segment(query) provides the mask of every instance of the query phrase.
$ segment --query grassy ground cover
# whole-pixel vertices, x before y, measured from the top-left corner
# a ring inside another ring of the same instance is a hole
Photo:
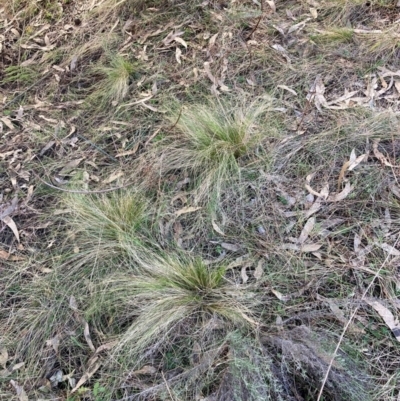
[[[399,4],[391,0],[118,0],[0,0],[0,400],[127,401],[139,400],[204,401],[252,400],[291,401],[400,400],[399,246],[400,220],[400,51]]]

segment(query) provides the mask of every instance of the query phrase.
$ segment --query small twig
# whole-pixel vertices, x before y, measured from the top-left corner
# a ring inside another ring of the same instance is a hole
[[[261,14],[256,24],[250,33],[247,37],[247,40],[250,39],[255,32],[257,30],[262,18],[264,12],[263,7],[263,1],[261,0],[260,3],[260,8]]]
[[[305,106],[302,111],[302,116],[300,122],[297,124],[296,131],[299,131],[303,124],[306,114],[309,110],[311,107],[311,103],[314,97],[316,92],[314,91],[309,91],[308,93],[311,95],[309,99],[307,99],[307,102]]]
[[[172,401],[175,401],[175,399],[172,394],[170,388],[166,379],[164,375],[164,372],[160,372],[162,373],[162,377],[168,392],[170,397]]]
[[[320,401],[327,381],[334,361],[337,355],[339,349],[343,340],[345,334],[359,309],[361,305],[361,301],[363,301],[375,281],[386,264],[390,256],[390,252],[388,254],[375,274],[368,286],[363,293],[361,298],[360,303],[355,309],[344,327],[336,347],[334,351],[323,380],[321,386],[318,396],[316,401]],[[396,247],[400,238],[400,234],[397,238],[393,247]]]
[[[43,183],[49,187],[64,192],[76,194],[97,194],[110,192],[122,189],[134,184],[131,182],[118,187],[116,187],[100,190],[95,190],[91,191],[85,190],[71,190],[58,187],[46,181],[40,177],[40,176],[33,172],[36,178],[37,178]]]
[[[181,108],[178,116],[176,122],[168,129],[170,130],[174,129],[177,125],[181,117],[182,113],[182,108]]]
[[[261,14],[256,24],[250,33],[245,40],[245,44],[247,49],[250,56],[249,65],[248,69],[249,68],[251,67],[252,63],[253,56],[248,44],[247,45],[247,40],[249,40],[255,32],[257,30],[262,18],[263,14],[263,0],[261,0],[260,3],[260,8]]]

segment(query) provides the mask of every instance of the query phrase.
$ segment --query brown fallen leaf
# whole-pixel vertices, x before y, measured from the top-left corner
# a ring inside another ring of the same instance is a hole
[[[252,262],[248,260],[249,254],[247,254],[237,258],[233,261],[227,266],[227,270],[231,269],[245,265],[247,266],[251,266],[252,264]]]
[[[0,249],[0,259],[2,259],[12,261],[20,261],[25,259],[25,258],[21,256],[13,255],[5,251]]]
[[[225,236],[224,232],[222,231],[216,223],[215,220],[212,220],[212,225],[215,231],[219,234],[223,236]]]
[[[245,266],[243,266],[241,270],[241,277],[244,285],[247,281],[248,281],[249,277],[247,274],[246,269],[248,268]]]
[[[380,243],[376,242],[374,243],[390,255],[395,256],[400,256],[400,251],[394,247],[386,243]]]
[[[12,380],[10,380],[10,384],[15,388],[19,401],[29,401],[28,397],[23,387],[19,385],[16,381]]]
[[[89,366],[88,368],[76,385],[71,391],[71,393],[74,393],[95,374],[100,367],[102,363],[95,358]]]
[[[125,174],[121,171],[117,171],[113,173],[112,173],[108,178],[103,181],[103,183],[108,184],[116,180]]]
[[[87,343],[89,347],[92,351],[95,351],[95,348],[92,341],[90,336],[90,332],[88,323],[84,320],[83,319],[84,327],[84,336]]]
[[[175,215],[178,217],[184,214],[191,213],[192,213],[201,209],[203,208],[199,207],[194,207],[188,206],[190,207],[185,207],[175,212]]]
[[[303,252],[307,253],[308,252],[314,252],[320,249],[323,246],[320,244],[315,243],[313,244],[306,244],[301,247],[300,251]]]
[[[12,230],[12,231],[18,242],[20,242],[20,239],[18,230],[16,225],[13,219],[9,216],[6,216],[0,219]]]
[[[221,243],[221,247],[225,249],[233,252],[238,252],[236,251],[240,250],[240,246],[235,244],[225,243]]]
[[[18,370],[25,365],[25,362],[22,362],[18,363],[12,366],[11,371],[13,372]]]
[[[186,49],[188,46],[185,40],[179,37],[175,37],[174,40],[176,42],[181,43],[179,44],[183,45]]]
[[[337,202],[345,199],[350,193],[353,190],[354,186],[353,188],[349,182],[347,183],[346,183],[345,187],[341,192],[334,194],[330,195],[327,199],[328,202]]]
[[[131,375],[152,375],[157,372],[157,369],[154,367],[150,365],[145,365],[145,366],[138,370],[132,372]]]
[[[10,130],[14,130],[15,128],[14,124],[12,123],[10,119],[6,117],[4,117],[0,118],[0,119]]]
[[[274,14],[276,12],[276,8],[275,1],[273,0],[266,0],[267,5],[268,4]]]
[[[136,153],[138,149],[140,144],[139,145],[139,141],[138,144],[137,142],[133,148],[133,149],[116,154],[115,158],[121,157],[128,156],[132,155]]]
[[[262,276],[264,271],[263,266],[264,263],[262,259],[260,259],[255,270],[253,274],[255,279],[257,280],[257,281],[261,279]]]
[[[369,305],[379,314],[398,341],[400,342],[400,325],[398,319],[395,319],[391,311],[376,300],[370,299],[365,299],[365,302]]]
[[[5,369],[8,358],[8,353],[7,349],[3,347],[3,348],[0,349],[0,366],[4,367]]]
[[[46,341],[46,345],[49,346],[51,346],[56,353],[58,353],[58,349],[60,342],[60,337],[61,336],[57,335],[52,338]]]
[[[338,192],[340,189],[341,183],[342,183],[345,176],[346,170],[351,171],[363,161],[367,155],[365,154],[362,155],[356,158],[355,149],[353,149],[350,156],[349,160],[344,163],[340,172],[338,180]]]
[[[312,217],[308,219],[297,241],[298,244],[303,244],[309,236],[315,225],[316,220],[315,217]]]
[[[379,140],[375,140],[373,144],[373,152],[375,157],[384,165],[388,167],[395,168],[399,168],[400,166],[397,166],[390,163],[386,158],[378,149]]]
[[[77,167],[78,167],[81,162],[82,162],[83,158],[80,158],[69,161],[68,163],[65,164],[65,165],[59,173],[59,175],[65,175],[67,174]]]
[[[291,298],[284,295],[278,291],[273,289],[271,289],[271,291],[279,300],[283,302],[286,302]]]
[[[113,341],[103,344],[96,349],[95,355],[96,355],[106,350],[109,350],[113,348],[118,342],[116,341]]]
[[[78,307],[76,299],[72,294],[70,297],[69,304],[69,306],[72,310],[77,312],[78,311]]]
[[[181,50],[177,45],[175,55],[176,60],[178,63],[179,64],[183,63],[181,61],[182,52]]]
[[[400,189],[399,187],[395,185],[391,185],[390,190],[391,188],[392,193],[398,198],[400,199]]]

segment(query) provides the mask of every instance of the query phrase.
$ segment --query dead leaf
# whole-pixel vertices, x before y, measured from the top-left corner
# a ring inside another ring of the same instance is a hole
[[[112,173],[108,178],[103,181],[103,183],[108,184],[116,180],[125,174],[121,171],[117,171],[113,173]]]
[[[72,294],[69,301],[69,305],[72,310],[77,311],[78,311],[78,307],[76,299]]]
[[[314,252],[320,249],[323,246],[320,244],[315,243],[313,244],[306,244],[301,247],[300,251],[306,253],[310,252]]]
[[[95,351],[95,348],[92,342],[90,335],[89,327],[88,323],[84,320],[83,319],[84,325],[84,336],[87,343],[89,347],[92,351]]]
[[[381,317],[384,321],[385,323],[390,329],[398,341],[400,342],[400,327],[398,319],[395,319],[391,311],[384,306],[380,303],[378,301],[369,299],[365,299],[366,303],[370,305]]]
[[[395,248],[392,246],[386,243],[379,243],[375,242],[376,245],[378,246],[390,255],[395,256],[400,256],[400,251]]]
[[[19,401],[29,401],[28,397],[23,387],[18,385],[18,384],[16,381],[12,380],[11,379],[10,384],[15,388]]]
[[[215,220],[212,220],[212,225],[215,231],[219,234],[223,236],[225,236],[224,232],[222,231],[216,223]]]
[[[115,158],[121,157],[128,156],[132,155],[136,153],[139,147],[140,143],[138,141],[133,148],[133,149],[116,154]]]
[[[274,50],[278,51],[286,60],[289,65],[291,62],[291,60],[286,49],[280,45],[279,44],[275,44],[271,46]]]
[[[25,259],[25,258],[21,256],[13,255],[5,251],[0,249],[0,259],[2,259],[12,261],[20,261]]]
[[[178,47],[176,47],[175,57],[179,65],[180,63],[181,65],[181,58],[182,52],[180,48]]]
[[[213,35],[209,40],[208,44],[208,48],[211,49],[215,44],[217,38],[219,34],[220,33],[217,33]]]
[[[214,85],[217,85],[217,80],[213,75],[211,72],[210,68],[210,64],[209,62],[205,62],[204,65],[204,69],[206,73],[206,74],[210,80]]]
[[[350,193],[354,188],[353,188],[349,182],[347,184],[346,182],[345,188],[339,193],[333,194],[327,198],[328,202],[337,202],[345,199]]]
[[[74,169],[79,166],[79,165],[83,159],[84,158],[78,158],[80,159],[75,159],[68,162],[62,169],[59,173],[59,175],[65,175],[72,171]]]
[[[15,127],[11,121],[11,120],[6,117],[4,117],[0,118],[0,119],[10,130],[14,130],[15,128]]]
[[[20,239],[18,230],[16,225],[13,219],[9,216],[6,216],[0,219],[11,229],[15,236],[18,242],[20,242]]]
[[[46,341],[46,345],[49,346],[51,346],[56,353],[58,353],[58,349],[60,342],[60,337],[61,336],[57,335],[52,338]]]
[[[185,207],[175,212],[175,215],[178,217],[184,214],[191,213],[192,213],[201,209],[203,208],[201,207],[194,207],[188,206],[190,207]]]
[[[174,41],[179,43],[183,45],[186,49],[188,46],[184,39],[183,39],[179,37],[175,37],[174,40]]]
[[[298,244],[303,244],[309,236],[315,225],[316,220],[315,217],[312,217],[308,219],[297,241]]]
[[[177,37],[182,35],[183,33],[184,35],[184,31],[180,31],[176,32],[172,31],[162,40],[162,43],[166,46],[170,45]]]
[[[250,266],[252,262],[248,260],[249,255],[247,254],[237,258],[233,261],[227,266],[227,270],[228,270],[241,266],[245,265],[243,264]]]
[[[25,365],[25,362],[22,362],[18,363],[12,366],[11,371],[16,371],[18,370]]]
[[[318,13],[316,8],[312,7],[309,8],[310,13],[315,20],[318,17]]]
[[[150,365],[146,365],[140,369],[135,371],[130,374],[132,375],[152,375],[157,372],[157,369],[154,367]]]
[[[41,150],[39,154],[41,156],[43,156],[47,151],[53,147],[56,143],[55,141],[51,141],[47,143]]]
[[[317,198],[310,208],[305,214],[305,218],[308,218],[317,212],[322,206],[322,200],[321,198]]]
[[[390,188],[392,192],[396,197],[400,199],[400,188],[397,186],[393,184]]]
[[[239,245],[227,243],[221,243],[221,247],[225,249],[230,251],[235,252],[239,251],[241,249]]]
[[[255,270],[253,274],[256,280],[258,281],[262,276],[264,271],[263,267],[264,261],[261,259],[260,259]]]
[[[373,144],[373,152],[375,157],[384,165],[388,167],[394,168],[398,168],[399,166],[392,165],[386,158],[378,149],[378,145],[379,141],[377,140],[375,140]]]
[[[276,11],[276,6],[274,0],[266,0],[267,5],[268,4],[274,14]]]
[[[74,393],[95,374],[100,367],[101,366],[101,362],[99,361],[97,362],[92,362],[92,363],[81,378],[76,385],[71,391],[71,393]]]
[[[294,95],[297,96],[297,92],[293,89],[285,85],[278,85],[277,87],[285,90],[288,91]]]
[[[0,366],[4,367],[5,369],[8,359],[8,352],[6,348],[1,348],[0,351]]]
[[[247,281],[248,281],[249,277],[247,274],[246,269],[248,268],[245,266],[243,266],[241,270],[241,277],[244,285]]]
[[[95,353],[96,355],[103,351],[112,349],[118,342],[119,341],[113,341],[103,344],[97,348]]]
[[[271,291],[279,300],[283,302],[287,302],[290,298],[289,298],[278,291],[273,289],[271,289]]]

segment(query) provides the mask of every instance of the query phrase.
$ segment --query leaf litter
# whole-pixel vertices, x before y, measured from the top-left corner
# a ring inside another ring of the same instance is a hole
[[[312,139],[318,140],[318,134],[309,129],[311,124],[320,124],[323,130],[324,119],[348,109],[378,112],[398,107],[400,75],[388,67],[380,67],[353,82],[349,80],[330,82],[329,68],[316,69],[310,64],[305,91],[293,74],[299,66],[299,57],[309,44],[307,36],[324,18],[320,2],[308,1],[294,9],[279,6],[278,2],[266,1],[260,25],[256,27],[247,45],[242,43],[247,59],[236,63],[232,55],[237,37],[220,29],[221,25],[231,23],[224,17],[225,10],[213,11],[210,17],[217,25],[211,30],[198,26],[194,16],[188,25],[170,21],[141,29],[133,14],[129,16],[131,21],[110,20],[109,32],[116,33],[123,26],[124,42],[120,47],[124,54],[131,51],[146,70],[140,80],[147,88],[136,93],[135,78],[132,86],[134,93],[132,103],[121,105],[117,112],[134,109],[141,117],[160,110],[151,101],[168,87],[176,90],[180,99],[184,98],[183,93],[201,84],[211,85],[211,93],[222,98],[230,91],[235,96],[246,96],[261,92],[273,85],[281,90],[284,102],[274,99],[285,118],[292,118],[295,110],[304,120],[303,125],[286,143],[295,144],[300,138],[303,142],[297,149],[304,149]],[[338,157],[332,153],[332,169],[308,176],[304,185],[304,176],[315,169],[314,165],[292,185],[282,180],[276,192],[285,204],[276,208],[285,220],[283,225],[294,238],[283,245],[282,255],[301,259],[311,272],[325,269],[322,278],[336,268],[364,273],[360,280],[366,280],[373,274],[372,255],[382,253],[395,263],[399,254],[393,235],[397,230],[396,213],[391,206],[386,207],[373,227],[339,211],[349,209],[361,190],[363,173],[362,166],[373,171],[379,163],[389,171],[399,169],[395,151],[389,154],[386,139],[377,140],[372,135],[369,139],[372,143],[371,154],[349,143],[347,153]],[[65,176],[79,175],[84,161],[86,170],[94,163],[96,173],[84,171],[85,177],[97,176],[99,183],[112,182],[128,174],[132,166],[130,159],[140,158],[142,150],[139,145],[121,146],[109,138],[105,140],[107,151],[118,158],[120,164],[109,165],[92,151],[81,153],[82,145],[79,141],[66,143],[71,122],[76,125],[76,132],[83,132],[79,114],[73,115],[81,104],[72,102],[66,106],[46,96],[46,91],[40,101],[32,98],[27,104],[16,104],[14,114],[0,116],[3,132],[7,137],[7,148],[0,145],[1,160],[10,161],[10,171],[21,163],[21,174],[10,175],[8,184],[1,188],[1,212],[8,207],[15,193],[21,198],[30,184],[36,184],[34,177],[23,173],[35,168],[34,156],[38,155],[45,164],[50,160],[51,174],[55,169]],[[237,236],[231,224],[212,219],[207,225],[214,237],[217,233],[225,239],[214,243],[226,251],[221,252],[221,258],[209,255],[213,263],[221,263],[226,258],[229,269],[238,268],[237,282],[244,283],[273,281],[269,265],[274,260],[261,259],[255,263],[266,250],[251,245],[247,250],[248,242]],[[31,25],[28,37],[12,21],[0,39],[2,50],[15,46],[12,41],[20,41],[22,51],[31,53],[24,66],[31,66],[48,55],[77,31],[87,29],[63,24],[58,33],[53,23]],[[31,185],[30,195],[26,197],[25,210],[20,199],[16,209],[0,218],[17,240],[0,251],[0,258],[7,262],[18,262],[17,243],[28,241],[23,212],[39,206],[36,187]],[[96,349],[93,343],[99,340],[96,331],[83,319],[75,298],[71,296],[69,304],[74,316],[82,327],[90,358],[78,383],[71,386],[74,393],[87,384],[103,365],[99,355],[102,345]],[[48,80],[61,92],[74,86],[73,76],[85,72],[91,57],[71,49],[69,59],[51,64]],[[258,216],[249,218],[240,230],[250,233],[249,225],[254,225],[254,235],[268,244],[267,254],[281,253],[280,243],[270,237],[275,227],[264,215],[271,214],[268,203],[276,203],[272,197]],[[177,211],[173,201],[169,210],[174,217],[185,216],[185,222],[171,225],[180,240],[188,229],[186,221],[195,221],[202,206],[183,206]],[[61,130],[45,138],[38,148],[28,140],[24,141],[31,150],[15,151],[20,127],[25,138],[36,130],[43,134],[59,125]],[[267,43],[268,58],[275,63],[270,80],[257,72],[261,43]],[[398,322],[383,306],[383,300],[370,304],[396,336]],[[346,324],[346,316],[333,298],[325,297],[324,301],[341,325]],[[143,365],[131,373],[136,376],[157,375],[153,364]],[[362,28],[353,30],[357,38],[380,34],[384,29]],[[150,149],[157,144],[159,133],[163,131],[150,128],[156,135],[146,140],[135,138],[136,144],[143,143]],[[393,200],[400,199],[400,190],[394,174],[388,187]],[[165,55],[166,81],[160,81],[154,68]],[[271,293],[285,303],[307,292],[283,294],[274,289]],[[277,28],[276,36],[266,36],[264,26],[266,15]],[[63,338],[57,335],[45,341],[56,354]],[[347,237],[343,233],[359,224],[366,232]],[[13,387],[20,399],[26,396],[23,387],[14,382]],[[190,204],[192,193],[182,194],[183,205]],[[310,109],[298,110],[304,99],[310,103]],[[241,65],[247,64],[250,71],[242,76]],[[208,13],[211,2],[205,2],[200,7]],[[54,372],[54,383],[60,383],[59,370]],[[142,45],[137,52],[131,45],[135,40]],[[143,16],[159,11],[143,8]],[[130,128],[142,124],[133,117]],[[87,8],[95,10],[98,6],[94,0]],[[336,255],[336,247],[345,251],[343,255]],[[196,36],[189,33],[192,28],[200,33]],[[282,74],[274,76],[274,70],[282,69]],[[254,1],[253,6],[263,7],[260,1]],[[248,254],[232,259],[245,250]],[[278,315],[294,313],[288,309]],[[322,280],[318,291],[325,290]],[[63,110],[67,116],[61,116],[57,110]],[[110,120],[124,119],[113,115]],[[282,330],[288,330],[282,322]],[[338,64],[344,61],[337,57]]]

